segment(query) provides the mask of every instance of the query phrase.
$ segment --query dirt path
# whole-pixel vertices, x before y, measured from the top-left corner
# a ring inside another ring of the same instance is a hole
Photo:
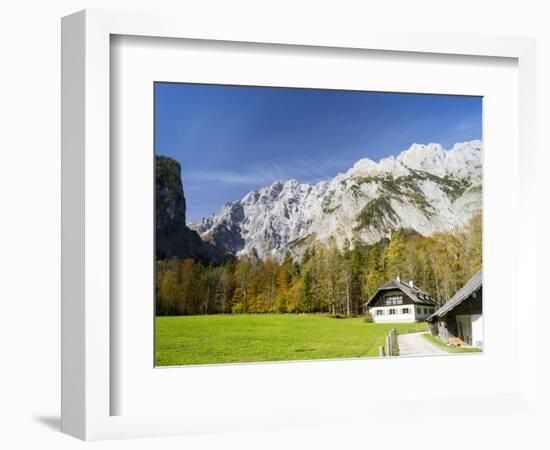
[[[425,332],[418,333],[414,333],[398,335],[399,351],[399,356],[428,355],[447,355],[448,353],[425,339],[422,335],[427,333]]]

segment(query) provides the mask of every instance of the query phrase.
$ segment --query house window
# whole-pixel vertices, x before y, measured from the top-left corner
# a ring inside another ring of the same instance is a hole
[[[403,300],[401,295],[389,295],[384,298],[384,304],[387,305],[399,305],[403,303]]]
[[[408,314],[410,313],[410,309],[408,308],[403,308],[402,310],[402,314]]]
[[[376,310],[376,315],[379,316],[383,315],[384,313],[384,311],[382,310]]]
[[[396,309],[389,309],[389,314],[391,315],[395,315],[396,313]]]
[[[424,308],[424,314],[428,314],[428,308]]]
[[[416,310],[417,314],[421,314],[422,311],[420,307],[417,307]]]

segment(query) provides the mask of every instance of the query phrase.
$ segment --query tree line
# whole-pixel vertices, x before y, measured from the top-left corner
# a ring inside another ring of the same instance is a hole
[[[346,244],[341,251],[335,244],[323,245],[307,248],[300,260],[295,260],[287,253],[283,261],[266,260],[245,256],[218,266],[204,265],[191,259],[156,260],[156,315],[189,315],[223,313],[325,313],[348,316],[362,314],[362,305],[387,281],[398,276],[405,281],[411,280],[443,303],[467,282],[482,266],[482,221],[480,213],[472,217],[467,225],[448,232],[439,232],[427,237],[406,229],[394,230],[390,237],[373,244]]]

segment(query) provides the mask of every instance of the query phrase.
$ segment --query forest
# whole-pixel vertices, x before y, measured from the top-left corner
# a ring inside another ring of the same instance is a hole
[[[362,314],[362,305],[387,281],[398,276],[404,281],[413,280],[415,285],[428,292],[443,304],[482,267],[482,214],[477,212],[466,225],[447,232],[439,232],[427,237],[406,229],[393,230],[390,237],[373,244],[349,243],[339,250],[335,245],[317,245],[306,249],[300,260],[294,260],[288,252],[283,261],[265,260],[247,256],[219,265],[205,265],[192,259],[173,258],[156,261],[156,316],[177,315],[268,313],[323,313],[345,316],[356,316]]]

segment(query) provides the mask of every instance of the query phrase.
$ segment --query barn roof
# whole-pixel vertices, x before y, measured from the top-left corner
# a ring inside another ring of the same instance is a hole
[[[455,294],[455,295],[433,314],[426,319],[429,321],[434,319],[437,317],[442,317],[450,311],[460,304],[469,297],[482,286],[482,271],[480,270],[458,291]]]
[[[431,295],[425,291],[422,290],[416,286],[411,287],[409,284],[406,284],[397,279],[392,279],[386,283],[376,291],[374,295],[363,305],[365,307],[382,291],[398,289],[408,296],[413,302],[417,304],[428,305],[437,305],[437,301],[431,297]]]

